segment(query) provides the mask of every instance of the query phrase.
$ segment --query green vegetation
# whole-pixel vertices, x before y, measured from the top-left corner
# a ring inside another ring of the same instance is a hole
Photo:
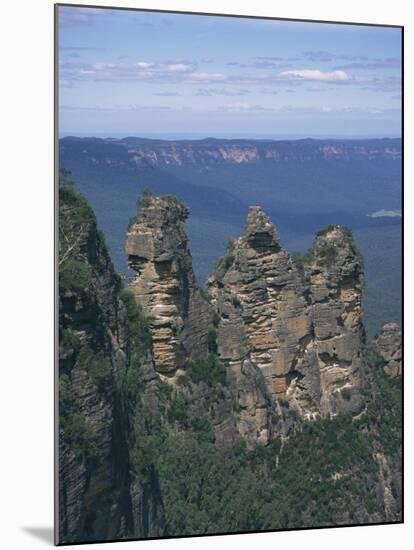
[[[380,509],[374,487],[369,482],[377,473],[377,466],[370,453],[369,445],[347,417],[340,418],[306,425],[291,438],[281,452],[280,440],[276,439],[269,447],[258,446],[255,452],[246,452],[241,446],[238,451],[224,458],[223,453],[207,442],[198,440],[188,435],[169,436],[163,443],[157,464],[161,490],[163,495],[168,535],[193,534],[288,528],[309,525],[333,525],[351,521],[349,513],[358,502],[369,500],[372,514]]]
[[[62,348],[67,353],[73,354],[78,352],[81,346],[81,340],[78,335],[72,330],[68,328],[64,328],[61,332],[59,340]]]
[[[70,177],[71,171],[61,168],[59,182],[59,200],[60,206],[59,211],[60,215],[59,224],[59,287],[62,292],[70,291],[75,292],[85,290],[92,282],[92,273],[88,258],[84,250],[88,235],[92,228],[96,229],[96,220],[92,210],[83,196],[76,191],[74,182]]]
[[[255,529],[259,523],[260,509],[263,502],[264,483],[255,477],[252,471],[243,466],[244,457],[227,459],[211,444],[183,434],[176,437],[167,437],[160,450],[157,466],[165,510],[166,530],[169,535],[180,534],[185,535],[192,534],[236,531],[246,529]]]
[[[153,197],[154,196],[152,192],[149,188],[145,187],[141,192],[141,195],[138,197],[137,202],[137,206],[138,210],[142,208],[146,208],[150,203]]]
[[[214,325],[210,325],[208,328],[207,336],[208,340],[208,348],[209,352],[213,353],[217,353],[217,329]]]
[[[86,289],[91,282],[91,278],[92,274],[90,266],[85,261],[72,259],[68,259],[62,264],[59,274],[59,286],[62,292],[71,291],[75,292]]]
[[[402,419],[403,415],[401,398],[402,394],[402,382],[401,378],[392,378],[383,373],[383,362],[381,358],[371,351],[367,350],[365,353],[365,361],[372,366],[366,373],[367,379],[367,383],[365,387],[363,396],[366,403],[366,414],[361,416],[356,422],[357,425],[361,430],[368,429],[373,437],[379,444],[386,455],[392,456],[398,453],[401,445],[402,429]]]
[[[168,412],[168,418],[170,422],[176,421],[184,425],[188,423],[190,419],[189,416],[189,404],[188,399],[178,392],[171,401],[170,406]]]
[[[373,456],[372,436],[362,429],[346,414],[335,418],[301,423],[283,447],[277,437],[268,447],[258,446],[255,451],[247,452],[242,446],[225,455],[207,441],[201,441],[189,434],[165,437],[156,465],[164,501],[168,535],[227,532],[249,530],[280,529],[308,526],[336,525],[369,520],[369,515],[354,516],[361,513],[361,502],[372,518],[383,517],[384,511],[376,490],[378,479],[378,466]]]
[[[349,247],[351,253],[357,257],[362,264],[363,258],[355,245],[352,231],[349,227],[330,224],[317,231],[316,236],[321,237],[325,236],[330,232],[334,230],[339,230],[343,236],[343,241],[339,241],[337,240],[328,242],[326,241],[320,244],[318,244],[315,250],[321,264],[329,266],[335,262],[338,253],[344,244]]]
[[[339,226],[332,224],[328,224],[320,229],[316,232],[316,236],[326,236],[329,232],[333,231],[339,227]]]
[[[120,373],[121,384],[131,403],[135,406],[143,387],[141,368],[141,362],[143,357],[151,347],[151,335],[148,320],[142,312],[142,308],[138,305],[132,292],[127,289],[121,289],[118,295],[125,308],[128,320],[129,340],[129,359],[127,368],[122,370]]]
[[[65,435],[65,441],[78,458],[87,463],[95,462],[98,457],[97,437],[92,428],[87,423],[83,415],[77,413],[61,417],[60,422],[60,426]]]
[[[209,353],[205,358],[187,363],[186,370],[190,378],[195,385],[203,382],[211,388],[216,388],[221,385],[225,385],[226,379],[226,369],[214,353]]]
[[[93,351],[88,345],[84,345],[80,350],[77,359],[76,366],[87,371],[97,387],[98,392],[104,393],[112,381],[112,367],[109,358],[105,357],[103,351]]]
[[[136,215],[132,216],[129,219],[127,227],[128,230],[134,225],[138,222],[138,216]]]
[[[78,459],[90,465],[94,463],[98,457],[97,436],[91,426],[87,424],[85,417],[75,411],[73,391],[70,378],[66,373],[59,376],[59,427],[64,434],[65,442],[75,454]]]
[[[174,195],[169,194],[165,195],[161,195],[161,198],[168,203],[171,208],[178,211],[180,215],[180,219],[185,220],[188,216],[189,212],[189,208],[180,200]]]
[[[192,428],[193,432],[164,433],[158,440],[158,455],[153,457],[153,468],[157,473],[163,498],[167,535],[215,533],[253,530],[282,529],[309,526],[337,525],[362,522],[377,522],[385,517],[382,500],[378,497],[379,469],[375,456],[376,450],[381,449],[391,458],[398,456],[401,439],[401,399],[400,382],[387,377],[379,367],[378,358],[372,354],[365,357],[368,364],[364,390],[369,397],[367,411],[356,419],[345,413],[334,418],[296,422],[284,444],[276,437],[269,446],[258,445],[254,451],[247,451],[243,441],[229,450],[221,450],[214,447],[212,430],[207,418],[189,419],[190,404],[185,397],[172,397],[171,419]],[[199,384],[208,370],[193,371],[192,381]],[[399,495],[395,480],[390,480],[394,494]],[[281,419],[275,415],[272,421],[275,425]]]
[[[189,214],[189,210],[187,206],[174,195],[170,194],[160,195],[159,198],[163,200],[169,206],[168,219],[168,224],[181,222],[186,220]],[[154,198],[154,195],[150,189],[144,188],[141,193],[136,202],[138,211],[149,206]],[[138,218],[137,216],[133,216],[130,220],[129,226],[136,222]]]
[[[352,393],[352,392],[350,388],[349,388],[346,387],[341,390],[341,394],[344,399],[348,401],[351,399]]]
[[[232,295],[231,300],[232,303],[235,308],[240,308],[241,306],[241,302],[238,296],[236,295]]]
[[[319,263],[323,265],[330,266],[334,263],[337,257],[338,253],[339,247],[338,243],[325,243],[317,247],[317,254],[319,261]]]

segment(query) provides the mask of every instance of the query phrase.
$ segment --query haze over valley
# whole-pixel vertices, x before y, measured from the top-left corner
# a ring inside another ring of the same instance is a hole
[[[262,206],[279,229],[284,245],[291,251],[305,252],[312,243],[314,232],[322,226],[331,223],[340,223],[352,228],[357,243],[364,255],[366,276],[365,321],[370,332],[374,333],[388,320],[400,320],[401,218],[394,213],[401,211],[401,139],[343,140],[298,140],[294,141],[205,139],[201,140],[172,141],[137,138],[113,139],[65,137],[60,140],[60,165],[72,170],[80,189],[90,201],[96,213],[100,227],[104,230],[114,263],[120,273],[128,273],[123,244],[127,220],[136,210],[136,197],[145,187],[157,194],[174,194],[188,205],[191,211],[188,228],[195,271],[202,285],[212,271],[217,257],[224,253],[228,240],[238,234],[243,226],[248,206],[254,204]]]

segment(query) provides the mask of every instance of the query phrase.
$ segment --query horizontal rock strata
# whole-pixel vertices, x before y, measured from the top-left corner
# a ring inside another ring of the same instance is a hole
[[[186,360],[199,357],[207,352],[207,327],[210,321],[209,306],[196,282],[184,227],[188,214],[188,209],[174,198],[168,197],[149,197],[140,211],[137,221],[128,230],[126,241],[126,251],[128,258],[128,266],[138,274],[129,286],[137,300],[143,307],[150,320],[153,345],[153,357],[156,370],[162,375],[172,377],[179,367],[183,366]]]

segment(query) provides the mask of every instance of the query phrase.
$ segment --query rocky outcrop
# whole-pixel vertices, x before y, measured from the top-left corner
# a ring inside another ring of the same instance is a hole
[[[188,214],[188,209],[175,198],[167,197],[150,197],[145,200],[136,222],[129,227],[126,240],[126,249],[129,267],[137,272],[137,277],[130,283],[130,288],[150,319],[153,347],[153,357],[156,370],[162,376],[172,378],[188,359],[196,359],[207,353],[207,330],[211,316],[208,304],[196,282],[184,227]]]
[[[317,234],[313,247],[300,262],[294,261],[280,243],[276,228],[259,207],[250,207],[243,235],[229,243],[227,255],[220,259],[208,283],[211,304],[207,303],[194,278],[184,225],[189,211],[173,197],[146,197],[137,219],[128,230],[126,245],[129,265],[138,274],[129,286],[150,319],[155,369],[161,377],[174,383],[184,373],[187,361],[202,358],[208,351],[207,337],[214,331],[219,359],[226,365],[228,386],[230,391],[238,433],[250,447],[271,441],[275,433],[283,432],[285,424],[273,419],[282,418],[285,405],[305,418],[334,415],[346,411],[355,414],[360,411],[359,376],[364,332],[362,324],[361,294],[363,281],[360,256],[347,229],[340,226],[330,226]],[[233,426],[234,420],[225,418],[222,425]],[[212,327],[211,308],[217,321],[216,326]]]
[[[402,375],[402,353],[401,330],[396,322],[389,322],[384,325],[381,330],[374,343],[376,350],[382,358],[384,362],[384,371],[389,375],[393,377],[397,377]]]
[[[318,235],[313,248],[299,266],[280,245],[276,228],[259,207],[250,207],[244,233],[230,244],[227,255],[219,261],[207,284],[220,320],[217,329],[218,353],[232,374],[241,410],[239,428],[244,434],[246,425],[254,424],[254,429],[246,430],[259,441],[267,441],[273,432],[269,417],[280,413],[280,405],[287,401],[289,406],[307,418],[330,415],[345,411],[356,412],[360,410],[359,382],[360,350],[363,339],[361,315],[361,295],[362,277],[360,261],[350,236],[344,228],[335,226]],[[253,388],[249,387],[242,375],[255,367],[261,375]]]
[[[250,207],[244,233],[230,244],[227,255],[218,262],[215,272],[208,281],[208,287],[220,320],[217,331],[218,353],[230,370],[240,409],[239,428],[244,437],[249,436],[265,443],[271,436],[271,424],[270,419],[277,398],[285,398],[291,380],[290,375],[292,365],[310,331],[310,318],[302,282],[298,272],[287,253],[280,245],[275,227],[259,207]]]
[[[362,308],[361,304],[363,279],[360,253],[356,249],[351,235],[348,229],[340,226],[329,226],[317,234],[313,247],[307,255],[305,266],[311,309],[313,340],[311,347],[317,357],[319,376],[319,390],[320,394],[319,409],[322,414],[333,414],[346,411],[357,413],[361,406],[361,400],[358,389],[360,383],[361,351],[365,338],[362,320]]]

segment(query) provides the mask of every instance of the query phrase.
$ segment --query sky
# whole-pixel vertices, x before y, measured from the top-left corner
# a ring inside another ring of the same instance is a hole
[[[401,135],[401,30],[396,28],[275,20],[71,7],[60,6],[58,14],[59,134],[63,135],[164,137],[168,139],[215,137],[297,138],[302,137],[393,137]]]

